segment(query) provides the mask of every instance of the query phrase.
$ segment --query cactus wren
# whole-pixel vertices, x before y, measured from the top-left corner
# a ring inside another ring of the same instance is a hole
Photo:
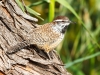
[[[54,19],[51,23],[47,23],[39,27],[35,28],[34,27],[34,31],[33,29],[29,34],[31,35],[28,37],[27,36],[27,40],[17,44],[17,45],[14,46],[8,49],[7,52],[9,54],[16,52],[26,47],[27,46],[32,45],[32,44],[37,46],[39,49],[43,49],[44,51],[48,53],[48,52],[52,50],[56,47],[57,47],[58,44],[63,40],[64,36],[64,34],[69,24],[72,23],[67,17],[63,16],[58,16],[58,17]]]

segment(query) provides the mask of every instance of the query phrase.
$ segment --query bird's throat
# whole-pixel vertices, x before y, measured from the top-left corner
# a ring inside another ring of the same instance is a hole
[[[67,26],[66,26],[62,29],[61,33],[65,34],[63,33],[65,33],[67,28],[69,27]]]

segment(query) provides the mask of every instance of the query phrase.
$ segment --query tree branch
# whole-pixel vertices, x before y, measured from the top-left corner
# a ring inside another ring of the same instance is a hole
[[[54,51],[51,51],[50,53],[52,56],[52,60],[49,60],[46,53],[38,49],[37,47],[33,46],[28,47],[17,52],[13,54],[9,55],[5,53],[8,49],[9,47],[13,46],[22,41],[25,40],[26,36],[28,36],[29,31],[33,29],[39,25],[35,23],[38,21],[37,19],[30,16],[22,12],[22,11],[18,6],[15,1],[16,0],[1,0],[0,3],[0,70],[2,75],[6,74],[7,75],[38,75],[70,75],[64,68],[63,64],[59,58]]]

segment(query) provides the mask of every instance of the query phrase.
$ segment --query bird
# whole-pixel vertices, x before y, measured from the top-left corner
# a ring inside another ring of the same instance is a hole
[[[6,53],[11,54],[21,50],[22,49],[23,49],[28,46],[32,45],[36,45],[39,49],[43,50],[48,53],[52,50],[57,47],[64,38],[65,33],[68,27],[71,23],[72,23],[74,22],[70,21],[68,17],[64,16],[60,16],[56,17],[53,21],[42,25],[36,28],[35,28],[29,32],[29,37],[28,35],[26,40],[16,44],[16,45],[13,46],[8,49]]]

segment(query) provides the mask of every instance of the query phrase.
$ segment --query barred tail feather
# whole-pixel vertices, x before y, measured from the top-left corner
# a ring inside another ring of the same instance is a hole
[[[29,41],[24,41],[20,43],[19,43],[16,45],[8,49],[6,53],[11,54],[21,50],[22,49],[30,45]]]

